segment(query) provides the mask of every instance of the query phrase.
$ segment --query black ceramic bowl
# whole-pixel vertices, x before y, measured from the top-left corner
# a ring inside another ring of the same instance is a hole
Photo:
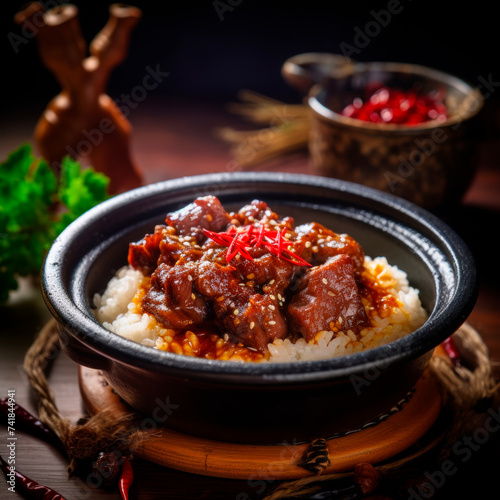
[[[87,212],[67,228],[55,241],[47,256],[43,270],[42,288],[46,303],[59,323],[62,346],[71,359],[82,365],[101,370],[115,391],[136,410],[154,415],[166,404],[177,405],[165,423],[172,428],[192,434],[220,440],[258,443],[303,442],[319,436],[328,437],[360,427],[388,410],[411,390],[427,366],[435,347],[457,329],[467,318],[476,300],[476,277],[472,255],[457,234],[436,217],[409,202],[367,187],[324,177],[273,173],[235,173],[187,177],[150,185],[117,196]],[[361,243],[367,255],[374,257],[381,255],[406,272],[412,285],[420,290],[422,302],[430,317],[423,327],[398,341],[365,352],[327,360],[309,362],[253,364],[206,360],[159,351],[133,342],[109,332],[97,323],[91,311],[93,294],[103,289],[116,270],[126,263],[128,243],[139,239],[165,218],[166,213],[182,207],[197,197],[209,194],[218,196],[227,210],[236,209],[255,198],[264,200],[281,215],[292,215],[297,222],[318,221],[338,232],[347,232]]]

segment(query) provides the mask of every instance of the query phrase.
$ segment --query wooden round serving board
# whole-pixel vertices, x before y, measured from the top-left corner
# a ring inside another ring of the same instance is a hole
[[[136,456],[163,466],[191,473],[215,477],[238,479],[254,479],[263,478],[281,480],[296,479],[313,474],[297,464],[309,445],[254,445],[222,442],[188,435],[166,428],[154,431],[134,452]],[[350,471],[357,463],[366,462],[374,464],[387,460],[404,451],[425,435],[439,416],[441,409],[441,398],[435,383],[426,371],[416,385],[412,397],[397,411],[375,426],[327,441],[330,464],[323,473]],[[133,411],[113,390],[100,371],[79,366],[79,386],[84,404],[91,415],[103,409],[113,409],[118,414]]]

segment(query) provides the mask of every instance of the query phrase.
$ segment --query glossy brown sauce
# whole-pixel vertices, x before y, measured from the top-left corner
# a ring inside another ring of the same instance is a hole
[[[168,329],[158,338],[155,346],[158,350],[213,360],[228,360],[248,362],[257,362],[267,359],[269,355],[247,347],[240,343],[235,343],[226,338],[220,337],[216,327],[213,322],[208,321],[202,325],[195,328],[192,327],[184,331],[180,330]],[[358,284],[360,294],[364,300],[365,309],[370,320],[377,316],[383,319],[388,317],[402,306],[401,301],[388,290],[389,283],[375,279],[370,273],[364,271]],[[141,303],[150,286],[150,279],[146,277],[133,300],[137,308],[136,312],[142,313]],[[336,332],[340,329],[334,327],[332,331]]]
[[[136,312],[151,315],[157,349],[209,359],[259,361],[270,357],[268,345],[287,339],[303,338],[306,342],[315,343],[324,332],[333,331],[335,335],[345,334],[356,344],[371,329],[404,305],[392,292],[398,282],[382,262],[366,260],[362,246],[347,234],[338,234],[316,222],[296,225],[290,217],[280,218],[263,201],[255,200],[235,212],[228,213],[215,196],[206,196],[166,216],[166,225],[156,225],[154,233],[129,246],[129,264],[147,276],[134,300]]]
[[[160,329],[160,335],[156,342],[156,348],[163,351],[192,356],[200,358],[218,360],[240,360],[246,362],[258,362],[266,358],[266,355],[253,349],[244,346],[240,343],[235,343],[227,339],[220,337],[213,322],[207,321],[205,324],[187,329],[185,331],[173,329]],[[151,286],[151,281],[147,276],[136,294],[133,301],[136,306],[136,313],[143,313],[141,305],[144,296]]]
[[[358,287],[360,295],[367,303],[365,309],[370,320],[376,315],[383,319],[392,315],[396,310],[401,308],[402,304],[400,300],[390,291],[390,287],[395,283],[392,277],[385,279],[377,279],[371,274],[365,271],[362,274],[358,282]]]

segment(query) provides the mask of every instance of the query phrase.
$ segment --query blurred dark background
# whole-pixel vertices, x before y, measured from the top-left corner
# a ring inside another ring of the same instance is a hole
[[[217,101],[233,100],[240,88],[248,88],[286,101],[298,101],[301,97],[282,80],[280,69],[285,59],[300,52],[321,51],[341,53],[347,45],[358,49],[350,55],[358,61],[389,60],[422,64],[453,73],[475,84],[483,80],[500,83],[497,17],[485,1],[462,4],[446,1],[391,0],[366,2],[322,2],[310,0],[300,2],[252,0],[209,0],[166,2],[138,1],[132,4],[142,8],[143,17],[133,32],[128,58],[113,72],[107,91],[114,97],[140,83],[147,65],[160,68],[171,73],[155,91],[155,95]],[[1,122],[4,127],[6,116],[13,116],[23,108],[42,110],[47,101],[58,92],[59,87],[52,75],[41,63],[37,55],[36,40],[32,39],[14,49],[11,34],[20,34],[20,28],[13,21],[14,13],[24,6],[26,2],[10,2],[3,5],[1,55],[3,64]],[[74,1],[80,11],[80,25],[88,43],[107,21],[109,2]],[[377,35],[374,14],[389,10],[397,11]],[[363,48],[356,47],[355,37],[360,31],[365,32],[370,21],[369,42]],[[500,91],[491,95],[491,103],[498,100]],[[52,6],[56,1],[46,1],[43,5]]]

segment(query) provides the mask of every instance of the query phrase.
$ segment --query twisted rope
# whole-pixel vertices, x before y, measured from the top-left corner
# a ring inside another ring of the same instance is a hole
[[[499,391],[500,385],[494,376],[487,348],[478,333],[465,323],[453,336],[463,362],[456,367],[448,357],[434,356],[430,364],[430,373],[441,389],[443,404],[452,417],[449,427],[431,438],[426,444],[422,443],[406,455],[389,462],[374,467],[380,477],[388,477],[393,473],[400,472],[420,459],[432,455],[432,460],[437,464],[448,456],[454,444],[463,436],[480,426],[484,419],[486,410],[490,407]],[[37,400],[39,419],[51,428],[63,443],[70,461],[69,469],[70,475],[82,464],[94,460],[100,451],[113,449],[129,454],[146,435],[136,429],[130,433],[131,423],[139,416],[132,412],[118,418],[112,411],[101,411],[84,422],[74,424],[59,412],[46,375],[47,368],[56,357],[60,349],[56,322],[52,319],[40,332],[25,356],[24,368]],[[355,471],[321,474],[322,470],[315,470],[313,475],[279,484],[264,500],[279,500],[292,497],[297,498],[311,495],[320,490],[325,483],[354,478]]]
[[[60,350],[59,340],[56,320],[50,320],[39,333],[25,355],[23,366],[36,398],[37,404],[38,418],[53,430],[63,444],[70,463],[68,469],[71,476],[81,465],[86,465],[96,460],[99,453],[112,450],[126,456],[130,456],[141,440],[145,438],[145,434],[136,427],[129,425],[139,417],[133,412],[121,414],[118,418],[112,410],[104,410],[96,414],[87,420],[74,424],[61,414],[56,404],[54,395],[47,378],[46,371],[51,362],[56,358]]]
[[[452,417],[449,426],[423,446],[396,460],[374,467],[380,477],[391,477],[391,474],[401,474],[405,467],[410,467],[423,457],[430,458],[437,465],[449,456],[455,443],[463,436],[478,428],[484,420],[485,412],[492,404],[500,389],[500,383],[495,379],[487,347],[476,330],[466,323],[452,335],[460,353],[463,364],[455,366],[448,357],[433,356],[430,363],[430,373],[440,388],[444,407]],[[355,471],[308,476],[297,480],[284,482],[277,486],[274,491],[262,500],[277,500],[306,497],[322,490],[325,483],[334,482],[355,476]]]
[[[30,384],[35,394],[37,403],[38,418],[52,429],[64,445],[67,441],[73,425],[69,420],[61,415],[55,402],[55,398],[46,376],[46,369],[55,358],[59,351],[59,340],[56,321],[52,319],[44,326],[28,350],[25,356],[23,365]]]

